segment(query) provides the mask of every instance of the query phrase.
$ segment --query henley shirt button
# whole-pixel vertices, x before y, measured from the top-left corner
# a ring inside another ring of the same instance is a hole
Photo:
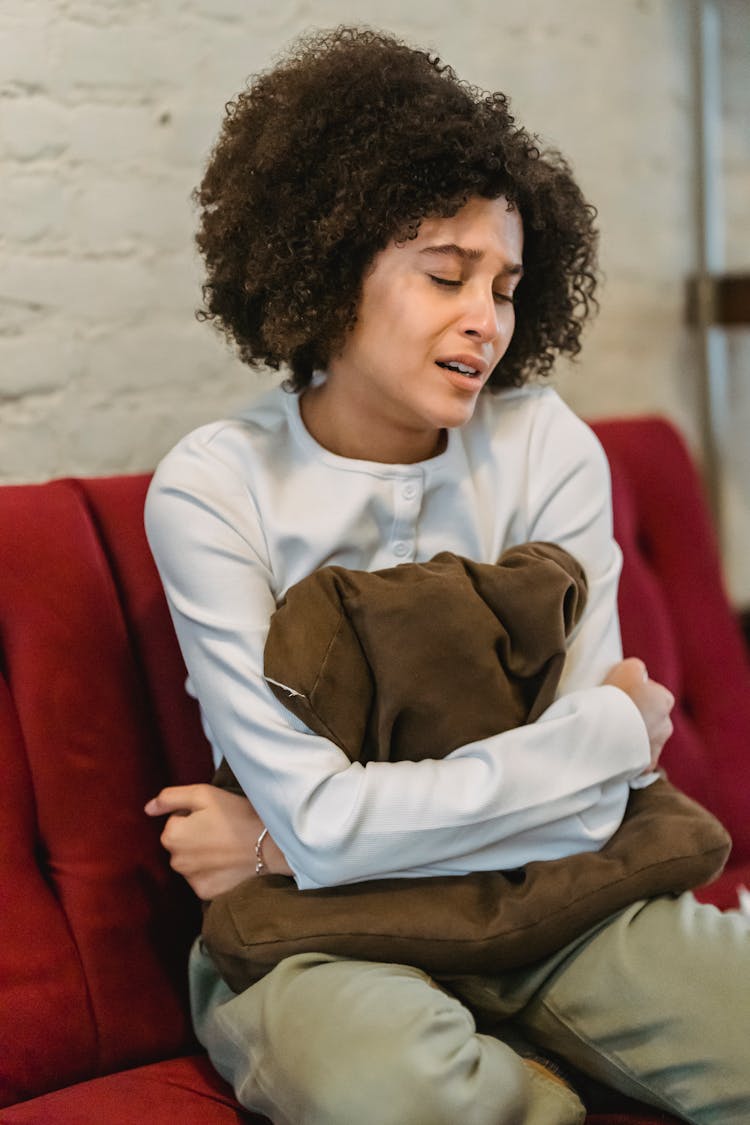
[[[397,557],[403,557],[408,554],[409,549],[407,544],[403,542],[398,542],[394,545],[393,552]]]
[[[412,484],[407,484],[403,489],[402,495],[405,499],[410,500],[414,499],[416,496],[418,491],[416,485]]]

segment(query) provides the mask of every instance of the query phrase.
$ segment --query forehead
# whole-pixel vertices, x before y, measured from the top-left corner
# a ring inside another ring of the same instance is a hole
[[[521,264],[523,249],[523,225],[519,211],[503,197],[492,199],[473,197],[453,216],[427,218],[421,223],[417,237],[412,244],[417,252],[422,253],[433,248],[456,246],[470,252],[472,258],[498,258],[502,267],[512,264]]]

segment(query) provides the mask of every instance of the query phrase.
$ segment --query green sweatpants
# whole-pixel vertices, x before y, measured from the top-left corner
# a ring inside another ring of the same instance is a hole
[[[520,1037],[556,1053],[590,1075],[627,1094],[701,1125],[747,1125],[750,1120],[750,928],[744,916],[701,905],[690,894],[637,903],[547,960],[528,968],[490,977],[469,976],[436,982],[412,967],[305,954],[288,958],[248,991],[236,996],[220,978],[197,942],[191,958],[190,977],[195,1029],[218,1071],[233,1084],[239,1101],[281,1125],[540,1125],[573,1125],[584,1120],[585,1110],[574,1094],[527,1065],[511,1046]]]

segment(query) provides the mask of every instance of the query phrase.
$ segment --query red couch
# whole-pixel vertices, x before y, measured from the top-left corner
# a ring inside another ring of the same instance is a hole
[[[79,1125],[89,1122],[201,1125],[262,1120],[241,1112],[224,1083],[216,1077],[191,1036],[185,996],[185,954],[198,925],[197,907],[184,883],[172,874],[158,840],[160,828],[141,813],[144,802],[164,784],[196,781],[209,776],[209,755],[194,706],[183,692],[184,672],[156,573],[144,539],[141,514],[148,477],[132,476],[0,488],[0,749],[5,796],[0,807],[0,898],[4,938],[0,952],[0,1121],[5,1125]],[[621,598],[625,651],[643,656],[653,676],[668,684],[678,699],[674,738],[665,756],[672,779],[715,811],[730,829],[736,842],[729,869],[703,896],[724,907],[736,904],[736,884],[750,879],[750,673],[741,637],[722,588],[714,542],[694,469],[677,434],[662,420],[604,422],[596,427],[612,461],[617,533],[626,555]],[[671,1120],[654,1111],[600,1098],[588,1119],[600,1125]]]

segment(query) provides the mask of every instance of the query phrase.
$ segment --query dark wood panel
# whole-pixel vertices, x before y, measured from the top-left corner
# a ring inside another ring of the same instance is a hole
[[[694,324],[704,321],[710,324],[729,326],[750,326],[750,273],[720,275],[715,277],[690,279],[687,286],[687,320]]]

